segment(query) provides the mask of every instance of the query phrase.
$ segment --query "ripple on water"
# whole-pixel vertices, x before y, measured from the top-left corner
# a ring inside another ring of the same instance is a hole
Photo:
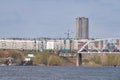
[[[0,67],[0,80],[120,80],[119,73],[120,75],[120,67],[115,67],[117,68],[111,67],[82,67],[68,66],[62,67],[64,66],[49,66],[51,67],[43,66],[3,66],[5,67]]]

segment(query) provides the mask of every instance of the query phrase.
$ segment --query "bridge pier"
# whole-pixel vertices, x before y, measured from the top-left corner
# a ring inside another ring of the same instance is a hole
[[[76,62],[76,66],[78,66],[82,65],[82,55],[83,54],[79,53],[78,52]]]

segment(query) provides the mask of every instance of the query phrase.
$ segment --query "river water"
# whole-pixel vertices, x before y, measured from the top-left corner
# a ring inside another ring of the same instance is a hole
[[[51,67],[45,66],[0,66],[0,80],[120,80],[120,67],[111,67],[113,66],[109,67],[84,67],[82,66],[78,67],[74,66],[49,66]]]

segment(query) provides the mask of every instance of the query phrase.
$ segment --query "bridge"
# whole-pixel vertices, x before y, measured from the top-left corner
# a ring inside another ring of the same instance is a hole
[[[114,54],[114,53],[117,54],[115,53],[119,54],[120,52],[120,48],[118,44],[117,45],[117,40],[119,39],[108,38],[110,39],[97,39],[89,40],[82,46],[80,50],[78,50],[76,65],[78,66],[82,64],[82,55],[85,54],[90,54],[88,53],[93,54],[111,54],[109,53]]]
[[[110,53],[120,53],[120,49],[118,45],[117,44],[117,40],[119,39],[114,39],[110,38],[108,39],[98,39],[90,40],[84,44],[80,50],[79,49],[78,53],[107,53],[105,52]]]

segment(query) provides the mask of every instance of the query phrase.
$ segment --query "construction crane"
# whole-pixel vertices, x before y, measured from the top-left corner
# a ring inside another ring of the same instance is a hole
[[[71,38],[70,37],[70,33],[74,33],[69,31],[71,30],[68,30],[68,31],[63,34],[66,34],[67,35],[67,39]]]

